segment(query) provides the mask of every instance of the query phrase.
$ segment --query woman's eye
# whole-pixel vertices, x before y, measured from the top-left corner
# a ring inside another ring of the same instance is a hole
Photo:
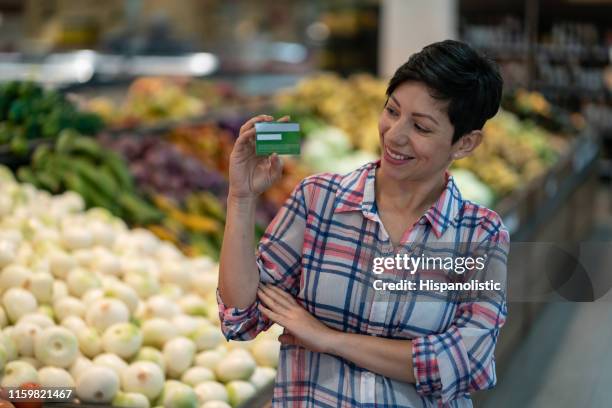
[[[395,116],[397,113],[398,112],[394,109],[388,106],[386,108],[387,112],[393,116]]]
[[[422,127],[418,124],[416,122],[415,125],[414,125],[417,130],[423,133],[430,133],[430,130]]]

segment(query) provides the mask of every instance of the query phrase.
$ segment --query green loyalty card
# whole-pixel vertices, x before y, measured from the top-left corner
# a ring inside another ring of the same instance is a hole
[[[300,127],[298,123],[276,122],[261,122],[255,123],[256,135],[256,155],[268,155],[272,153],[291,155],[300,155]]]

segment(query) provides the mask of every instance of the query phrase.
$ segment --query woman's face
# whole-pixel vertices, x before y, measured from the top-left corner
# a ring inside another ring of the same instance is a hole
[[[381,170],[385,175],[398,181],[405,180],[420,180],[429,178],[444,171],[450,164],[453,152],[451,143],[454,129],[445,110],[446,102],[435,99],[431,97],[425,85],[419,82],[410,81],[403,83],[395,89],[384,108],[379,120],[379,131],[381,146]]]

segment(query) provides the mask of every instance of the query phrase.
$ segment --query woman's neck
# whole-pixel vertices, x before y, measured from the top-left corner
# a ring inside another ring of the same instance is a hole
[[[382,206],[389,211],[406,211],[410,213],[421,213],[427,210],[439,197],[446,186],[446,182],[445,171],[435,177],[425,180],[396,180],[385,176],[379,167],[376,171],[375,184],[375,193],[378,206]]]

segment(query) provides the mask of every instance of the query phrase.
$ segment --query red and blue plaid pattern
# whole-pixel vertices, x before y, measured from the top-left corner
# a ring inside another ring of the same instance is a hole
[[[378,162],[372,162],[346,175],[322,174],[311,176],[302,181],[270,224],[258,247],[257,262],[261,281],[275,284],[295,296],[306,309],[326,325],[343,332],[412,340],[415,384],[401,382],[370,372],[336,356],[313,352],[297,346],[282,346],[273,399],[273,407],[472,407],[470,392],[493,387],[496,383],[494,351],[497,337],[507,315],[505,292],[499,298],[466,303],[441,301],[429,293],[407,294],[378,299],[371,291],[373,255],[407,254],[414,243],[429,245],[460,242],[483,243],[494,247],[496,255],[491,260],[504,278],[510,236],[495,212],[463,199],[451,176],[447,175],[447,186],[437,201],[403,237],[398,248],[393,247],[376,211],[374,183]],[[227,308],[218,295],[222,329],[227,339],[250,340],[272,323],[260,313],[256,303],[245,309]]]

